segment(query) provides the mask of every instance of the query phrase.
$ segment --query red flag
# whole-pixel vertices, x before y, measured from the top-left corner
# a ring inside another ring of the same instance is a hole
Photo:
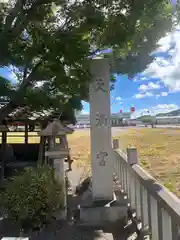
[[[135,112],[135,107],[131,107],[130,110],[131,113]]]
[[[120,113],[122,113],[122,110],[120,110]]]

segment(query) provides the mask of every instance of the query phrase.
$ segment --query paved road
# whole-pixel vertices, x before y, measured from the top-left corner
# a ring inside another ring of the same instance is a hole
[[[139,126],[135,126],[121,127],[114,127],[110,128],[112,129],[112,135],[113,137],[118,136],[119,136],[119,132],[126,131],[128,130],[126,129],[134,129],[145,128],[145,125],[137,125]],[[174,129],[180,129],[180,125],[156,125],[156,128]],[[87,128],[83,129],[75,129],[75,131],[88,131],[89,133],[90,129]],[[151,128],[151,126],[148,126],[148,128]]]
[[[118,136],[119,136],[119,132],[122,132],[128,130],[126,129],[136,128],[140,128],[138,127],[113,127],[111,128],[112,130],[111,129],[112,135],[113,137]],[[83,131],[81,132],[85,131],[90,132],[90,129],[89,128],[85,128],[83,129],[75,129],[75,131]]]
[[[180,129],[180,125],[156,125],[156,128],[167,128],[168,129],[170,128],[173,129],[171,128]]]

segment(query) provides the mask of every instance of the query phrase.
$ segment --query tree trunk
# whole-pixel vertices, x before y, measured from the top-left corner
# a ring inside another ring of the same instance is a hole
[[[9,103],[0,109],[0,124],[2,124],[3,120],[12,112],[20,105],[21,105],[22,100],[25,94],[26,90],[29,85],[33,80],[33,78],[37,70],[41,63],[39,62],[33,69],[27,78],[24,79],[21,84],[19,88],[14,95]]]

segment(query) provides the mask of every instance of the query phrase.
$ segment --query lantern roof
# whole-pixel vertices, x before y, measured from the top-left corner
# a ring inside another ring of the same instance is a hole
[[[68,127],[63,125],[60,121],[60,120],[55,119],[57,120],[52,121],[54,122],[49,123],[47,127],[38,134],[41,136],[60,136],[70,134],[72,134],[74,130]]]

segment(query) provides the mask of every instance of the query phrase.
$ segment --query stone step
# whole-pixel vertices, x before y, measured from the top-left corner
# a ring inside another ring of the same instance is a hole
[[[108,232],[104,232],[103,230],[96,230],[95,229],[94,234],[93,238],[94,236],[93,240],[114,240],[113,234]]]
[[[29,238],[17,237],[4,237],[0,240],[29,240]]]

